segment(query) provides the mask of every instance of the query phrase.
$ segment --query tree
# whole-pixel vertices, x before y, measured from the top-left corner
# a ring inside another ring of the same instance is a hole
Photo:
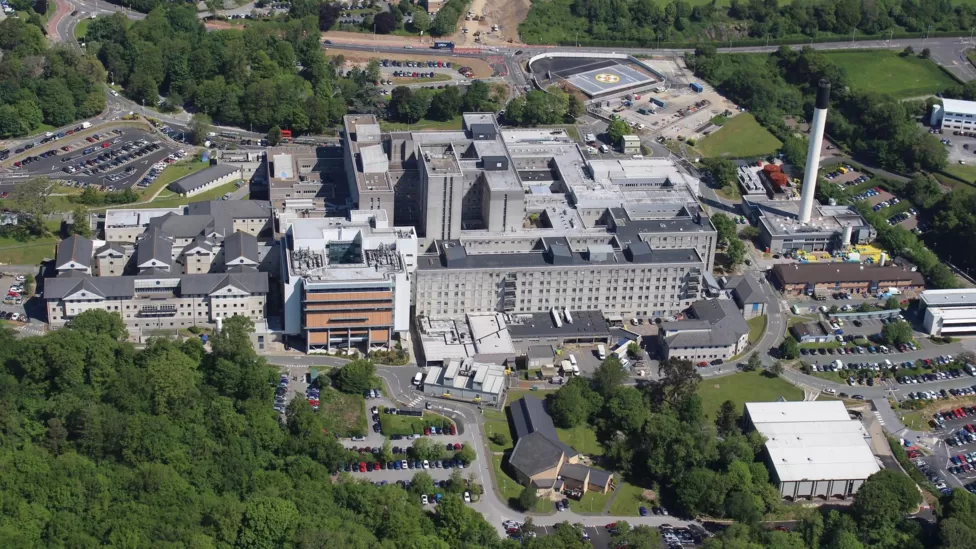
[[[759,229],[756,227],[751,225],[747,225],[739,231],[739,238],[745,240],[753,240],[759,237],[760,233]]]
[[[430,474],[424,471],[418,471],[411,480],[410,491],[418,496],[424,494],[432,494],[435,490],[435,484]]]
[[[788,334],[780,345],[779,347],[780,357],[784,359],[791,360],[798,358],[800,354],[798,341],[790,334]]]
[[[726,400],[721,405],[717,413],[715,421],[717,432],[722,436],[727,436],[739,432],[739,422],[741,418],[741,413],[738,406],[732,400]]]
[[[725,253],[729,266],[734,267],[743,263],[747,254],[744,244],[737,238],[735,238],[730,241]]]
[[[422,34],[430,28],[431,22],[429,15],[425,9],[421,8],[418,8],[413,11],[413,19],[411,24],[414,29]]]
[[[241,520],[241,527],[237,537],[237,546],[246,549],[259,549],[284,546],[286,540],[290,538],[301,517],[294,502],[274,497],[259,497],[244,503],[244,510]]]
[[[881,332],[882,339],[888,344],[895,345],[900,345],[911,342],[913,338],[913,331],[911,326],[908,322],[900,321],[895,321],[884,325]]]
[[[777,359],[773,364],[768,370],[770,374],[777,377],[783,374],[784,371],[784,367],[781,361]]]
[[[281,143],[282,135],[281,128],[277,125],[273,125],[268,132],[267,137],[268,142],[270,146],[276,146]]]
[[[718,242],[719,246],[727,246],[733,241],[737,240],[736,235],[736,226],[733,220],[727,215],[723,213],[717,213],[711,216],[712,223],[715,227],[717,232]]]
[[[536,489],[530,486],[524,486],[518,498],[518,504],[521,510],[526,511],[534,510],[538,500]]]
[[[319,5],[319,11],[318,15],[319,29],[324,32],[332,29],[340,18],[341,14],[341,7],[338,3],[326,2]]]
[[[72,319],[68,329],[93,336],[98,335],[106,335],[114,340],[122,340],[127,338],[128,334],[123,321],[119,313],[110,312],[98,309],[91,309],[83,312]]]
[[[598,366],[594,373],[593,378],[594,387],[597,392],[605,398],[609,398],[612,393],[626,381],[627,377],[627,373],[620,360],[616,355],[611,354]]]
[[[467,443],[463,443],[461,450],[457,451],[454,457],[459,460],[466,465],[471,463],[477,458],[476,453],[474,449]]]
[[[878,530],[889,527],[897,522],[908,513],[915,511],[921,502],[921,496],[914,482],[907,475],[888,469],[884,469],[868,478],[861,487],[855,496],[852,508],[853,515],[859,524]]]
[[[497,431],[492,434],[491,438],[494,443],[499,446],[508,446],[511,442],[511,438],[509,434],[503,431]]]
[[[643,352],[639,344],[635,342],[628,343],[627,350],[628,356],[634,359],[638,359],[642,357]]]
[[[621,146],[623,136],[631,133],[630,128],[624,120],[618,118],[618,119],[611,121],[606,131],[607,138],[613,146]]]
[[[203,113],[195,113],[192,117],[189,128],[189,137],[192,143],[196,145],[201,145],[208,139],[209,135],[212,131],[212,125],[210,117]]]
[[[756,371],[762,367],[762,361],[760,356],[758,352],[753,352],[749,357],[745,365],[743,365],[743,370],[748,372],[752,371]]]
[[[389,34],[396,29],[397,22],[393,13],[386,11],[379,13],[374,17],[373,22],[375,26],[375,32],[378,34]]]
[[[923,48],[919,54],[919,58],[924,59],[929,59],[931,55],[931,50],[928,48]]]
[[[604,407],[603,414],[604,426],[611,432],[635,433],[640,431],[650,418],[650,411],[639,390],[631,387],[618,387]]]
[[[584,112],[584,105],[582,101],[575,95],[570,95],[569,97],[567,111],[567,116],[573,120],[579,118]]]
[[[17,209],[29,215],[39,223],[46,214],[50,213],[51,207],[48,198],[52,191],[53,184],[47,177],[38,177],[30,179],[25,182],[17,184],[10,193],[11,200]]]
[[[434,443],[430,438],[421,438],[416,440],[411,448],[411,455],[420,460],[436,460],[441,454],[442,447],[438,444]]]
[[[35,278],[33,274],[29,273],[25,277],[25,281],[23,282],[24,294],[29,296],[33,295],[35,286]]]
[[[368,389],[373,388],[373,377],[375,374],[375,368],[372,362],[364,359],[357,359],[346,364],[337,370],[333,370],[333,379],[335,387],[342,392],[353,394],[361,394]]]
[[[659,380],[652,385],[659,394],[658,402],[676,403],[689,395],[694,394],[701,379],[700,375],[690,360],[670,358],[659,363]]]
[[[92,234],[89,218],[89,212],[87,207],[83,205],[77,205],[72,212],[72,224],[71,233],[87,238],[91,238]]]
[[[899,310],[901,307],[900,303],[897,297],[891,296],[886,300],[885,305],[885,310]]]
[[[910,46],[906,46],[902,53],[903,56],[909,56],[914,54],[914,49],[913,47],[909,45]]]
[[[595,410],[592,403],[595,394],[590,388],[587,381],[581,377],[573,377],[549,399],[549,412],[556,424],[565,428],[570,428],[585,423]]]
[[[427,117],[436,120],[449,120],[459,114],[463,99],[458,86],[447,86],[442,90],[438,91],[431,100],[430,106],[427,112]]]
[[[730,185],[735,185],[737,181],[737,167],[731,160],[724,158],[709,158],[702,161],[703,166],[714,182],[716,187],[721,188]]]

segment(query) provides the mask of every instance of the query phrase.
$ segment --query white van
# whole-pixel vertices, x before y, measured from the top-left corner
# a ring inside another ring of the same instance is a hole
[[[412,380],[412,384],[416,386],[419,386],[422,382],[423,378],[423,374],[418,372],[413,378]]]
[[[606,357],[606,348],[604,344],[599,344],[597,347],[598,357],[600,360],[604,360]]]
[[[609,147],[605,144],[601,144],[600,147],[600,152],[604,153],[608,153],[609,151]]]
[[[569,357],[570,364],[574,367],[574,369],[579,366],[578,365],[577,360],[573,354],[570,354]]]

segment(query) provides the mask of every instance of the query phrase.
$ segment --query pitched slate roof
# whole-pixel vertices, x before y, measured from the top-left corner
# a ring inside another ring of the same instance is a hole
[[[45,300],[56,300],[72,294],[84,284],[109,299],[118,298],[132,298],[135,294],[135,280],[162,278],[168,279],[179,278],[180,282],[177,290],[180,295],[207,295],[218,289],[234,286],[249,293],[266,294],[269,288],[268,273],[262,272],[232,273],[213,273],[181,275],[153,269],[148,269],[139,275],[107,277],[60,277],[46,279],[44,295]]]
[[[188,244],[181,250],[181,254],[185,254],[190,251],[198,248],[210,253],[213,253],[213,247],[209,240],[203,235],[198,235]]]
[[[61,267],[70,262],[74,262],[86,267],[90,268],[93,248],[93,243],[90,239],[77,235],[73,235],[59,242],[57,247],[56,256],[56,266]]]
[[[256,237],[248,233],[238,231],[227,237],[224,241],[224,261],[226,265],[241,263],[246,260],[256,263],[259,261],[258,245]]]
[[[102,246],[95,251],[95,256],[100,256],[105,253],[110,251],[112,252],[116,252],[119,254],[124,255],[124,248],[122,244],[118,242],[107,242]]]
[[[768,300],[758,280],[752,276],[747,275],[743,276],[730,277],[727,282],[726,287],[732,290],[739,302],[744,304],[759,303],[767,303]]]
[[[510,464],[528,477],[556,466],[560,457],[565,454],[567,458],[579,455],[573,448],[560,441],[551,418],[544,408],[544,403],[540,398],[524,397],[511,404],[510,408],[518,442],[510,458]],[[524,445],[523,440],[527,441]]]
[[[749,327],[735,303],[727,299],[713,299],[694,302],[690,308],[692,315],[698,320],[688,320],[662,323],[661,328],[666,333],[673,331],[678,332],[665,336],[669,349],[696,347],[727,347],[732,345],[749,332]]]
[[[149,223],[149,230],[156,229],[166,234],[175,238],[190,238],[213,231],[215,227],[215,221],[213,217],[209,215],[180,215],[172,213],[167,213],[165,215],[153,218]]]
[[[220,164],[211,166],[193,174],[189,175],[174,182],[169,185],[170,189],[179,194],[185,194],[198,189],[218,179],[234,173],[238,173],[241,171],[240,167],[228,164]]]
[[[152,228],[136,243],[136,265],[140,266],[150,264],[150,266],[167,266],[172,264],[172,240],[156,228]],[[157,265],[153,265],[154,261]]]
[[[540,433],[532,433],[524,437],[519,438],[509,460],[511,466],[525,475],[530,477],[539,473],[556,467],[564,453],[563,449]]]

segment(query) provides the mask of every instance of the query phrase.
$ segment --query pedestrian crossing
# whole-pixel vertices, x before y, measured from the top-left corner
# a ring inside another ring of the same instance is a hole
[[[17,330],[26,336],[40,336],[45,334],[45,330],[41,327],[36,325],[31,324],[27,324],[22,326]]]
[[[417,396],[406,405],[409,407],[417,407],[418,404],[424,400],[423,396]]]
[[[879,411],[874,411],[873,413],[876,417],[879,423],[882,427],[886,424],[882,416]]]

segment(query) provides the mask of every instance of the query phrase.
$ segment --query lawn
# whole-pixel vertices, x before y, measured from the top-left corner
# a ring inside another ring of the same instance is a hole
[[[328,432],[343,437],[368,434],[368,428],[364,398],[358,394],[346,394],[331,388],[326,388],[320,392],[320,407],[319,412],[323,420],[324,425]]]
[[[127,207],[140,208],[171,208],[181,206],[193,202],[216,200],[220,200],[225,193],[234,191],[238,188],[233,181],[226,184],[192,196],[186,197],[177,194],[167,190],[162,191],[155,200],[145,203],[130,205]]]
[[[485,432],[489,439],[489,446],[492,452],[502,452],[514,448],[514,439],[505,411],[494,411],[484,410],[485,424],[484,422]],[[509,443],[505,445],[498,445],[492,439],[492,435],[500,432],[507,434],[509,438]]]
[[[606,495],[595,490],[588,490],[579,501],[573,499],[569,499],[571,510],[578,513],[593,514],[601,514],[603,510],[606,506],[613,492],[608,492]]]
[[[824,56],[846,70],[851,87],[859,90],[886,93],[898,98],[908,98],[934,94],[956,84],[956,81],[939,68],[933,61],[921,59],[916,56],[901,56],[898,52],[882,50],[872,51],[826,52]]]
[[[197,172],[209,166],[209,163],[191,159],[175,163],[168,166],[160,173],[158,178],[148,187],[140,193],[144,200],[153,196],[159,190],[176,180],[187,176]]]
[[[621,482],[617,484],[617,495],[609,510],[609,514],[613,516],[639,516],[639,507],[650,505],[642,497],[644,489],[628,483]]]
[[[60,220],[49,220],[44,223],[51,234],[43,237],[23,242],[7,237],[0,237],[0,264],[11,265],[36,265],[46,258],[53,258],[55,254],[55,246],[59,240],[57,236],[60,229]]]
[[[592,426],[586,425],[582,425],[569,429],[557,429],[557,434],[560,440],[583,454],[593,456],[598,456],[603,455],[604,451],[602,446],[598,443],[595,431]]]
[[[766,329],[768,319],[766,314],[746,320],[749,327],[748,343],[751,345],[759,341]]]
[[[914,410],[905,412],[901,414],[901,420],[905,426],[912,430],[921,431],[931,431],[932,428],[928,420],[934,416],[932,410],[922,409],[920,410]]]
[[[731,157],[735,158],[761,156],[772,153],[781,147],[781,141],[760,125],[751,113],[743,113],[732,118],[719,129],[696,143],[695,147],[706,157]]]
[[[392,78],[394,84],[401,84],[405,85],[410,84],[421,84],[443,82],[453,80],[450,75],[442,73],[435,73],[433,77],[413,78],[415,77],[396,77]]]
[[[435,426],[439,428],[443,427],[447,423],[451,423],[447,419],[440,416],[428,414],[422,417],[388,414],[381,410],[380,417],[380,423],[384,436],[397,435],[402,435],[423,434],[426,427]]]
[[[704,412],[709,419],[714,419],[717,411],[724,401],[731,400],[736,404],[736,409],[741,411],[745,402],[772,402],[782,396],[789,401],[803,401],[803,391],[780,378],[771,378],[764,375],[761,370],[754,372],[745,372],[703,380],[698,387],[698,394],[701,398]]]
[[[962,165],[954,164],[956,165],[948,165],[943,171],[964,181],[970,184],[976,184],[976,166]]]
[[[87,35],[87,31],[89,26],[90,20],[86,17],[78,22],[74,30],[74,34],[77,39],[82,39]]]
[[[502,467],[504,456],[496,454],[492,456],[492,462],[495,474],[495,479],[498,490],[502,498],[510,507],[517,508],[517,500],[522,491],[523,487],[519,484],[517,480],[505,473]],[[546,499],[540,498],[534,511],[540,513],[550,513],[554,511],[554,506],[552,502]]]
[[[458,115],[447,121],[442,121],[422,119],[415,123],[410,124],[385,121],[380,122],[381,129],[384,131],[412,131],[435,130],[457,130],[461,129],[462,123],[461,116]]]

